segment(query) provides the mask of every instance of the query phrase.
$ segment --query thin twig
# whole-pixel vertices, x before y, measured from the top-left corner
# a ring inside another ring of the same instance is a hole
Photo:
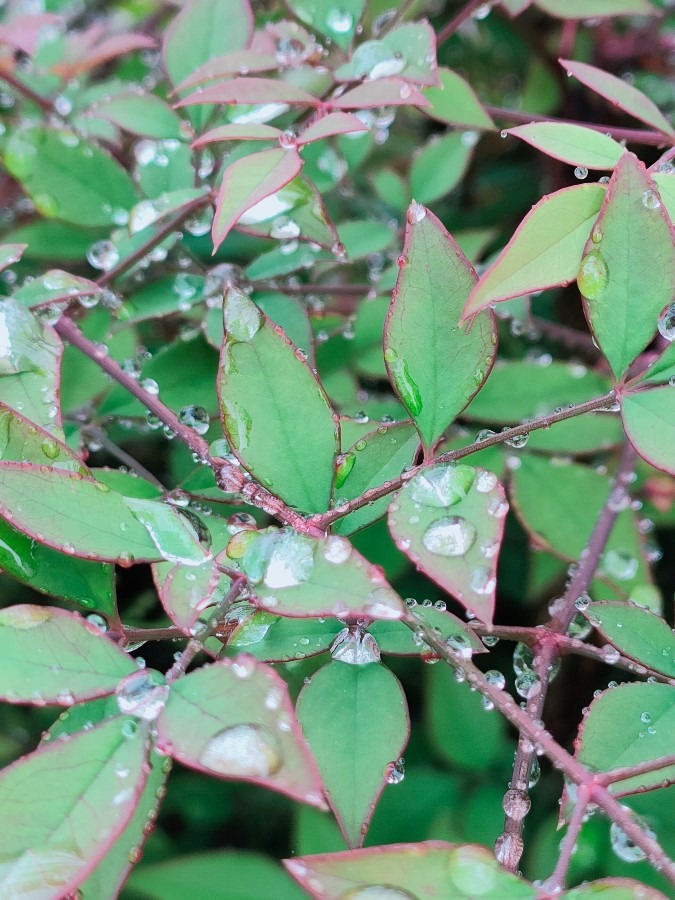
[[[101,428],[92,424],[87,424],[81,430],[82,434],[86,442],[87,438],[99,443],[101,447],[123,464],[143,478],[153,484],[163,492],[167,490],[160,480],[134,457],[110,439],[105,431]]]
[[[576,847],[579,834],[583,825],[590,797],[588,788],[581,785],[578,789],[574,810],[569,822],[566,834],[561,844],[559,856],[554,870],[550,877],[543,883],[542,888],[552,894],[558,894],[564,890],[567,873]]]
[[[484,0],[470,0],[441,30],[437,35],[437,47],[441,47],[461,26],[466,20],[473,16],[476,11],[484,4]]]
[[[631,766],[616,768],[606,773],[598,774],[597,779],[603,784],[608,785],[623,781],[629,778],[637,777],[674,766],[675,766],[675,755],[668,755]]]
[[[537,332],[551,340],[561,343],[570,350],[587,355],[594,360],[599,359],[601,355],[590,334],[560,323],[532,315],[531,322]]]
[[[36,104],[46,113],[51,115],[56,112],[54,104],[50,99],[39,94],[15,76],[13,72],[4,69],[0,71],[0,78],[6,82],[18,93],[28,100]]]

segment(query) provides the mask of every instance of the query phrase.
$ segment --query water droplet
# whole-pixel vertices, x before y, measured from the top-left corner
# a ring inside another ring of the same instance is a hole
[[[477,433],[473,443],[480,443],[491,438],[495,436],[496,432],[490,429],[482,429]]]
[[[120,712],[150,721],[156,719],[163,709],[169,694],[170,688],[163,674],[153,669],[142,669],[124,678],[118,685],[116,689],[116,700]]]
[[[401,400],[414,417],[421,413],[423,406],[421,394],[417,385],[411,376],[406,362],[389,346],[384,352],[384,358],[394,386]]]
[[[592,624],[586,617],[580,614],[576,614],[570,623],[567,633],[569,637],[579,640],[583,640],[588,637],[592,630]]]
[[[528,788],[532,788],[536,786],[540,778],[541,772],[540,764],[536,756],[533,756],[532,762],[528,784]]]
[[[100,631],[107,632],[109,627],[106,619],[102,616],[94,613],[89,615],[85,618],[88,622]]]
[[[488,670],[484,676],[487,682],[500,690],[504,689],[506,682],[504,674],[497,670]]]
[[[507,816],[517,821],[522,821],[527,815],[531,806],[531,801],[528,795],[522,791],[512,789],[507,791],[503,799],[502,806]]]
[[[651,210],[659,209],[661,205],[661,202],[658,194],[653,189],[647,189],[642,195],[641,202],[644,207]]]
[[[399,784],[405,779],[405,761],[401,756],[397,761],[390,763],[387,769],[387,784]]]
[[[407,215],[407,219],[410,224],[415,224],[423,221],[426,216],[426,208],[421,204],[413,201],[408,209]]]
[[[490,471],[479,469],[476,475],[475,484],[476,490],[482,493],[487,493],[495,488],[498,483],[498,479],[496,475]]]
[[[263,325],[264,319],[263,315],[257,306],[249,298],[246,294],[230,285],[225,292],[223,312],[224,316],[224,326],[229,340],[244,342],[252,340]]]
[[[339,35],[348,34],[354,26],[354,18],[352,14],[349,10],[342,8],[335,8],[330,10],[326,16],[326,25],[327,29],[334,33]]]
[[[418,900],[417,896],[403,889],[384,884],[352,888],[340,894],[338,900]]]
[[[617,824],[613,822],[610,828],[610,840],[613,852],[622,860],[629,863],[633,863],[641,861],[646,858],[645,852],[635,844]],[[649,837],[655,839],[656,835],[648,826],[645,820],[634,813],[627,807],[622,807],[627,811],[631,812],[633,817],[636,822]]]
[[[460,464],[455,466],[451,465],[439,465],[427,469],[415,477],[411,483],[411,497],[414,502],[433,508],[443,508],[450,507],[460,502],[468,493],[476,478],[476,470],[472,467]]]
[[[86,254],[88,262],[92,267],[102,271],[109,271],[116,266],[120,259],[119,251],[113,242],[106,239],[97,241],[89,247]]]
[[[574,170],[574,175],[576,179],[582,180],[586,179],[588,175],[588,169],[583,166],[577,166]]]
[[[335,485],[336,489],[340,489],[344,484],[352,470],[356,459],[355,454],[348,452],[339,456],[336,461],[336,466]]]
[[[483,595],[492,593],[496,585],[496,579],[489,568],[480,566],[475,568],[471,574],[470,583],[470,587],[475,593]]]
[[[606,290],[609,280],[609,271],[606,263],[599,250],[591,250],[582,260],[577,278],[578,289],[585,298],[592,301],[600,299]]]
[[[336,636],[331,646],[331,654],[333,659],[347,664],[358,665],[377,663],[380,659],[380,650],[374,637],[360,628],[355,629],[345,628]]]
[[[364,612],[374,618],[389,620],[400,618],[402,613],[402,605],[399,597],[391,588],[385,587],[379,587],[371,592],[364,607]]]
[[[159,388],[158,384],[154,379],[150,378],[146,378],[140,381],[140,387],[144,389],[148,393],[156,397],[159,393]]]
[[[427,550],[434,554],[449,557],[464,556],[476,541],[477,531],[474,525],[460,516],[449,516],[436,520],[424,531],[423,543]]]
[[[195,405],[190,405],[182,408],[179,413],[178,417],[181,423],[191,428],[200,435],[204,435],[208,431],[210,423],[210,416],[203,407]]]
[[[44,454],[50,459],[55,459],[59,456],[60,448],[57,442],[53,438],[47,437],[41,442],[41,448]]]
[[[448,636],[445,642],[447,647],[459,654],[462,658],[467,660],[471,659],[473,651],[472,652],[471,642],[467,635],[461,632],[457,632]]]
[[[504,443],[511,447],[519,449],[525,446],[529,440],[529,436],[528,432],[523,434],[518,434],[504,441]],[[510,429],[506,428],[502,431],[507,431]]]
[[[324,548],[324,559],[329,562],[335,564],[339,564],[343,563],[350,557],[352,550],[352,545],[346,538],[336,535],[327,537]]]
[[[659,332],[663,338],[670,342],[675,341],[675,302],[666,308],[659,318],[658,323],[658,328]]]
[[[608,664],[613,665],[618,662],[620,658],[620,654],[619,650],[610,644],[605,644],[601,649],[603,658]]]
[[[605,553],[603,566],[607,574],[621,581],[625,581],[634,578],[637,573],[639,565],[637,558],[627,551],[622,549],[611,549]]]
[[[652,717],[650,713],[646,711],[645,711],[641,713],[640,718],[641,721],[646,724],[650,724],[652,720]]]
[[[539,676],[533,671],[529,670],[518,675],[515,681],[515,687],[518,694],[525,699],[529,699],[537,695],[541,688],[541,682]]]
[[[253,724],[238,724],[224,729],[208,740],[199,757],[199,763],[206,768],[223,775],[246,777],[268,777],[277,773],[282,768],[283,762],[280,743],[274,734],[264,726]]]

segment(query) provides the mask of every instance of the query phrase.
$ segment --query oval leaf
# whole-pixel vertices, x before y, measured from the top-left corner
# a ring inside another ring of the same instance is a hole
[[[662,673],[671,678],[675,678],[675,636],[672,630],[663,619],[648,610],[629,603],[612,602],[590,603],[584,613],[594,627],[624,655],[651,669]]]
[[[406,81],[396,78],[383,78],[362,84],[329,101],[329,105],[334,109],[361,109],[374,108],[382,106],[392,106],[411,105],[419,107],[429,107],[429,102],[421,92]]]
[[[440,86],[427,88],[423,93],[431,105],[424,109],[424,113],[435,120],[449,124],[484,130],[494,130],[495,126],[490,116],[486,113],[472,87],[459,75],[449,69],[441,68],[437,71],[440,79]]]
[[[362,844],[377,801],[386,783],[390,765],[398,760],[408,740],[409,722],[405,696],[398,680],[388,669],[377,663],[361,665],[333,661],[311,677],[298,698],[297,715],[322,776],[329,802],[349,846],[354,847]]]
[[[540,151],[554,158],[573,165],[583,166],[591,169],[608,170],[613,169],[624,152],[624,147],[603,133],[583,126],[558,122],[540,122],[515,127],[507,130],[508,134],[515,135]]]
[[[287,662],[301,658],[306,658],[328,650],[338,632],[344,627],[336,618],[291,618],[276,616],[264,611],[258,611],[238,625],[232,633],[224,650],[224,655],[231,656],[241,652],[249,653],[261,661],[280,662]]]
[[[675,398],[672,387],[669,385],[648,390],[625,392],[621,398],[621,413],[626,435],[637,452],[650,464],[671,474],[675,474]]]

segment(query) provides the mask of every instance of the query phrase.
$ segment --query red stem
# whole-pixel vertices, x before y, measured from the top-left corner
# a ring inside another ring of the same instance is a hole
[[[484,0],[470,0],[441,30],[437,35],[437,47],[442,46],[461,26],[466,20],[473,16],[477,9],[484,4]]]

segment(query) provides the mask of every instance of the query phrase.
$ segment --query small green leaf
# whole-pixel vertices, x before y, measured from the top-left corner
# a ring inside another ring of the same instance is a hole
[[[583,126],[558,122],[539,122],[508,129],[507,133],[520,138],[542,152],[564,162],[593,169],[608,170],[613,169],[624,152],[623,146],[601,132]]]
[[[465,465],[439,464],[425,469],[406,482],[390,504],[388,522],[390,531],[397,545],[415,564],[424,573],[452,595],[464,606],[484,622],[491,623],[494,609],[497,561],[503,533],[504,520],[509,508],[502,485],[491,472]]]
[[[95,104],[89,111],[95,116],[109,121],[121,129],[137,135],[158,139],[182,139],[182,120],[161,98],[151,93],[141,94],[129,91],[107,98]]]
[[[41,897],[65,897],[77,888],[96,862],[105,856],[131,817],[144,784],[145,736],[130,719],[116,718],[23,757],[0,773],[0,798],[5,826],[0,837],[0,857],[3,861],[0,877],[0,890],[8,897],[21,896],[29,892]],[[26,816],[27,805],[35,810],[36,815]]]
[[[407,22],[386,33],[381,39],[364,41],[358,45],[348,62],[339,67],[335,73],[336,80],[349,81],[376,80],[384,76],[398,75],[416,84],[433,85],[439,84],[436,69],[436,45],[434,31],[427,22]]]
[[[327,651],[330,647],[336,635],[344,627],[336,618],[309,618],[297,619],[277,616],[264,611],[258,611],[238,625],[229,638],[224,652],[228,657],[240,652],[246,652],[263,661],[286,662],[308,657]]]
[[[663,619],[648,610],[629,603],[611,602],[591,603],[584,612],[591,624],[623,654],[648,667],[675,679],[675,636],[672,630]]]
[[[459,846],[436,840],[370,848],[364,850],[308,856],[283,861],[288,870],[309,893],[316,892],[316,884],[320,885],[321,895],[326,900],[339,900],[343,898],[404,898],[443,897],[454,900],[475,900],[479,897],[489,900],[533,900],[539,892],[528,883],[502,868],[488,849],[472,845]]]
[[[440,68],[438,72],[441,84],[437,87],[431,87],[425,90],[424,94],[432,105],[424,110],[425,114],[438,121],[462,127],[473,128],[484,130],[494,130],[495,126],[491,118],[483,108],[472,87],[459,75],[450,69]]]
[[[498,258],[481,277],[471,293],[464,310],[463,320],[492,304],[569,282],[575,278],[586,242],[605,195],[605,187],[598,184],[585,184],[563,189],[540,200],[525,217]]]
[[[633,154],[625,153],[615,171],[609,184],[602,208],[584,251],[577,280],[584,302],[585,313],[596,339],[616,378],[621,379],[635,358],[651,340],[656,331],[659,314],[672,299],[672,286],[675,281],[675,245],[671,223],[662,205],[654,184],[644,166]]]
[[[434,136],[414,154],[410,171],[410,184],[412,196],[420,203],[429,205],[445,196],[460,183],[466,172],[473,154],[473,146],[465,141],[463,134],[456,132],[451,132],[441,137]]]
[[[386,783],[390,764],[398,760],[408,740],[409,724],[406,700],[401,685],[388,669],[377,663],[359,665],[333,661],[313,676],[298,698],[297,714],[324,781],[329,802],[349,846],[361,846],[376,803]]]
[[[225,596],[230,584],[230,579],[221,573],[211,561],[205,561],[202,565],[196,566],[177,565],[172,567],[159,587],[159,594],[162,605],[172,622],[187,633],[191,634],[196,622],[207,607],[212,606]],[[160,566],[166,565],[162,563],[153,566],[153,572]]]
[[[630,15],[652,15],[656,13],[656,9],[649,0],[534,0],[535,5],[543,11],[553,16],[563,19],[585,19],[590,16],[606,17]]]
[[[14,243],[12,244],[4,244],[0,245],[0,272],[20,260],[24,252],[27,248],[27,244]]]
[[[586,898],[601,898],[601,900],[667,900],[666,896],[655,889],[647,887],[644,883],[625,878],[607,878],[588,882],[572,890],[563,892],[560,896],[564,900],[586,900]]]
[[[259,663],[250,655],[242,654],[235,659],[205,666],[175,683],[158,721],[158,747],[182,763],[212,775],[230,779],[250,781],[281,792],[301,802],[324,808],[321,780],[295,715],[285,683],[272,669]]]
[[[650,464],[671,474],[675,474],[675,398],[672,385],[645,390],[625,392],[621,398],[621,412],[626,435],[639,454]]]
[[[103,290],[94,282],[88,279],[73,275],[62,270],[55,269],[37,277],[22,286],[13,294],[13,298],[22,302],[25,306],[32,308],[43,306],[60,301],[68,303],[80,297],[99,297]]]
[[[288,5],[296,16],[306,24],[334,42],[339,47],[344,50],[350,46],[364,10],[366,0],[343,0],[337,5],[331,0],[288,0]]]
[[[580,729],[576,744],[576,755],[578,760],[595,771],[606,772],[614,768],[634,766],[672,753],[675,730],[675,688],[665,684],[632,683],[624,684],[606,691],[593,701]],[[615,792],[620,791],[622,795],[657,788],[664,780],[673,781],[675,777],[675,765],[613,783],[609,789]]]
[[[98,146],[83,140],[73,132],[32,126],[13,133],[4,148],[4,161],[8,170],[23,186],[42,215],[78,225],[95,226],[112,225],[136,203],[137,191],[129,175],[116,161]]]
[[[393,294],[385,328],[384,357],[391,382],[397,394],[413,418],[426,447],[430,448],[480,388],[492,365],[495,353],[496,331],[492,313],[486,313],[475,319],[470,328],[459,326],[460,315],[476,279],[474,271],[440,221],[420,204],[413,202],[408,211],[405,241],[396,288]]]
[[[365,616],[377,619],[401,619],[405,608],[400,598],[387,583],[380,568],[371,564],[355,550],[346,538],[336,535],[321,540],[286,529],[267,528],[264,532],[239,532],[227,547],[227,557],[236,559],[248,578],[252,591],[261,607],[275,614],[303,618],[311,616]]]
[[[338,426],[325,393],[300,352],[246,295],[231,288],[226,295],[224,306],[225,338],[222,351],[219,389],[224,431],[233,449],[246,467],[267,487],[291,505],[308,512],[322,512],[328,508],[332,485],[334,456],[338,449]]]

